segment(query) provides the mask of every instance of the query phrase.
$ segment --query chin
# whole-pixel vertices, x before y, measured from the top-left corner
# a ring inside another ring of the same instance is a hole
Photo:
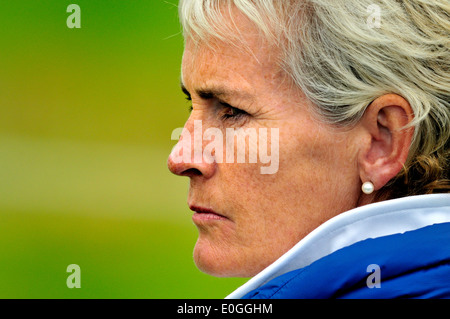
[[[253,259],[248,259],[240,248],[234,249],[228,245],[216,245],[200,237],[195,246],[193,255],[194,261],[198,269],[203,272],[212,276],[219,277],[240,277],[247,278],[255,275],[265,267],[254,267],[248,261]]]
[[[205,243],[203,240],[199,239],[196,244],[194,249],[193,256],[195,264],[199,270],[203,272],[212,276],[219,277],[231,277],[235,276],[236,270],[231,267],[227,261],[226,263],[226,253],[208,243]]]

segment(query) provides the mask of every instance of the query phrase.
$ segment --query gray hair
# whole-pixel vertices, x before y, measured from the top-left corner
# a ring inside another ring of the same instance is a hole
[[[449,188],[450,87],[450,2],[446,0],[376,0],[376,6],[381,14],[381,25],[370,25],[368,9],[375,4],[372,0],[180,0],[179,10],[185,36],[206,41],[210,37],[228,40],[232,34],[223,21],[223,8],[237,8],[254,23],[266,38],[281,48],[280,65],[314,105],[321,119],[329,123],[340,126],[349,126],[358,122],[372,101],[386,93],[395,93],[402,96],[409,102],[414,113],[414,120],[410,125],[416,127],[408,159],[402,174],[411,183],[411,176],[417,179],[420,172],[408,174],[408,169],[416,165],[427,173],[432,169],[423,168],[425,162],[440,166],[434,177],[430,177],[427,184],[439,179],[446,180],[446,192]]]

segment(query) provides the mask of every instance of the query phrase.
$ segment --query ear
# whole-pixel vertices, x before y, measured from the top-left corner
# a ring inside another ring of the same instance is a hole
[[[370,181],[374,184],[375,191],[379,190],[400,172],[408,156],[414,131],[412,127],[405,128],[413,119],[414,115],[410,105],[407,100],[400,96],[395,94],[387,94],[378,98],[369,105],[360,123],[364,137],[358,157],[360,178],[362,183]]]

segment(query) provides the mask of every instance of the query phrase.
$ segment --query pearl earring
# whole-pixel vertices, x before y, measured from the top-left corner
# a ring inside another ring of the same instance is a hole
[[[368,195],[373,193],[374,191],[374,186],[372,182],[366,182],[365,183],[364,182],[362,186],[362,190],[365,194],[369,194]]]

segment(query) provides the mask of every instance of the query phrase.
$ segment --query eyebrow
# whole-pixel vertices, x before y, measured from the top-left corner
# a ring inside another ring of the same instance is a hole
[[[222,99],[233,97],[243,99],[253,100],[254,98],[253,96],[247,93],[240,90],[236,90],[224,87],[216,87],[195,89],[195,93],[201,98],[207,100],[215,98]],[[191,97],[191,93],[186,89],[185,85],[181,81],[180,85],[183,92],[189,97]]]

